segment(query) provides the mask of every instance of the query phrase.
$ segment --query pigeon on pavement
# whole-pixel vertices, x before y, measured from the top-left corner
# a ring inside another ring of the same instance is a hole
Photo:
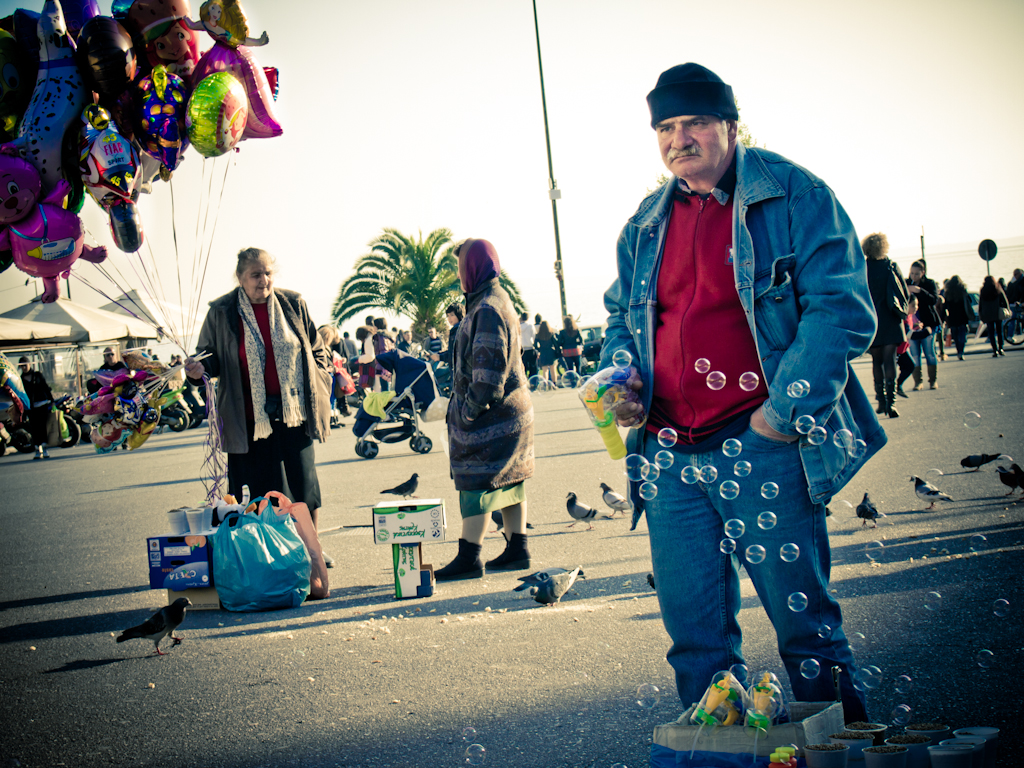
[[[922,479],[913,475],[910,479],[915,485],[915,493],[921,500],[931,502],[926,509],[931,510],[935,509],[935,502],[939,500],[948,501],[953,501],[950,496],[942,492],[936,487]]]
[[[497,527],[493,532],[502,532],[504,537],[503,527],[504,527],[502,511],[498,510],[491,511],[491,518]],[[526,524],[526,529],[534,529],[534,525],[528,522]]]
[[[648,583],[652,590],[656,591],[656,587],[655,578],[653,573],[648,573],[646,578]]]
[[[981,455],[971,455],[966,457],[961,460],[960,464],[963,468],[970,469],[977,471],[984,465],[1000,458],[1000,455],[979,454]]]
[[[1018,464],[1012,464],[1010,468],[999,466],[996,470],[1002,483],[1010,489],[1007,496],[1012,495],[1019,486],[1024,492],[1024,472]]]
[[[885,515],[879,511],[873,502],[871,501],[867,492],[865,492],[864,497],[860,504],[856,508],[856,515],[863,520],[862,527],[867,524],[868,520],[872,522],[872,528],[877,527],[876,520],[880,517],[885,517]]]
[[[566,507],[574,522],[567,527],[572,528],[578,521],[587,521],[589,526],[587,530],[593,530],[593,526],[592,521],[597,514],[597,510],[581,502],[577,502],[577,497],[575,493],[571,492],[567,495]]]
[[[393,488],[381,491],[381,494],[391,494],[408,498],[414,495],[418,486],[418,474],[414,473],[409,480]]]
[[[586,579],[581,566],[570,571],[560,568],[550,568],[518,579],[524,583],[515,588],[514,591],[521,591],[532,588],[531,593],[536,602],[548,605],[559,602],[561,598],[573,585],[577,579]]]
[[[120,643],[130,639],[143,638],[153,640],[156,648],[156,655],[166,655],[159,648],[160,640],[169,635],[173,641],[172,647],[180,643],[182,638],[174,637],[173,632],[184,620],[187,607],[193,604],[186,598],[182,597],[157,612],[142,624],[124,631],[116,638],[116,642]]]
[[[606,483],[601,483],[600,486],[603,492],[603,501],[608,507],[612,509],[612,519],[619,512],[625,513],[630,511],[630,503],[620,494],[611,489]]]

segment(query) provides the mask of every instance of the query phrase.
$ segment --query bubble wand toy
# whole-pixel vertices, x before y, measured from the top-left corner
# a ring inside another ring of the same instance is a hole
[[[592,376],[580,387],[579,394],[580,400],[586,408],[592,422],[597,429],[611,458],[617,460],[625,457],[626,449],[615,423],[616,412],[626,404],[639,402],[639,395],[630,385],[637,379],[638,373],[628,365],[616,366],[603,369]]]

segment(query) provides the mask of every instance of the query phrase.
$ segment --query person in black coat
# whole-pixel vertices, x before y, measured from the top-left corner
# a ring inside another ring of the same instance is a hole
[[[877,329],[869,351],[871,355],[876,399],[878,403],[877,413],[894,418],[900,416],[895,408],[897,347],[905,341],[904,320],[906,313],[906,292],[903,288],[904,279],[898,265],[888,259],[889,243],[884,233],[872,233],[863,240],[862,247],[866,257],[869,288],[877,317]]]
[[[969,321],[976,319],[971,300],[966,284],[958,275],[954,275],[946,283],[944,291],[944,302],[947,315],[947,323],[957,351],[958,359],[962,362],[968,329]]]
[[[25,393],[29,401],[29,407],[26,414],[28,430],[31,436],[32,442],[36,449],[35,459],[48,459],[49,455],[46,450],[48,423],[52,409],[53,397],[51,389],[42,373],[33,369],[28,358],[23,356],[19,360],[20,376]]]

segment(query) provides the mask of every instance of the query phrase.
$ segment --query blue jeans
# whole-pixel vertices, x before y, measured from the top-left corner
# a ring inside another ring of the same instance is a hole
[[[954,325],[950,327],[951,335],[955,345],[958,355],[962,357],[964,350],[968,332],[968,325]]]
[[[740,437],[743,452],[731,459],[718,450],[695,454],[674,453],[674,464],[657,480],[658,493],[646,506],[654,574],[663,620],[673,643],[666,658],[675,670],[678,694],[684,707],[699,701],[716,672],[744,662],[741,631],[737,618],[741,605],[739,565],[743,564],[776,632],[779,650],[797,701],[831,701],[835,696],[830,669],[835,665],[842,667],[841,692],[847,721],[866,719],[865,697],[853,687],[854,660],[843,629],[840,605],[829,593],[830,553],[824,505],[811,502],[796,443],[786,444],[760,436],[749,428]],[[684,484],[679,476],[685,465],[717,467],[719,477],[712,483]],[[728,556],[720,551],[726,520],[740,519],[746,531],[736,539],[736,553]],[[768,556],[759,564],[746,563],[745,549],[755,543],[764,547]],[[802,661],[815,658],[821,666],[818,676],[809,680],[799,672]],[[740,484],[738,498],[726,501],[720,494],[721,484],[729,479]],[[806,594],[807,609],[796,613],[787,605],[791,594],[798,592]],[[791,542],[799,547],[799,557],[790,563],[780,559],[780,547]],[[766,531],[758,526],[759,513],[773,511],[778,523]],[[777,483],[780,494],[770,501],[762,498],[760,487],[767,482]],[[644,453],[652,464],[660,447],[655,439],[646,439]],[[739,461],[747,461],[753,466],[747,477],[735,477],[733,467]],[[818,636],[823,624],[832,629]]]
[[[932,333],[921,339],[911,339],[909,342],[909,347],[908,351],[914,363],[915,368],[920,368],[921,364],[921,356],[923,352],[927,364],[933,366],[937,366],[937,362],[935,342],[935,330]]]

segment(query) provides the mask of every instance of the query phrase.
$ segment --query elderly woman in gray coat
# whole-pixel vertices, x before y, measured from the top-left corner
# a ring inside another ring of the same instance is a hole
[[[522,363],[519,319],[506,292],[497,284],[501,269],[495,247],[486,240],[470,239],[456,246],[460,283],[466,298],[466,312],[452,343],[453,391],[447,416],[450,451],[451,475],[460,494],[462,525],[458,556],[434,574],[437,580],[480,578],[485,570],[480,556],[490,512],[500,509],[509,538],[504,553],[486,563],[487,570],[518,570],[530,567],[526,530],[527,507],[524,482],[534,474],[533,409]]]
[[[210,353],[203,361],[187,360],[185,370],[190,380],[200,383],[204,375],[218,379],[216,403],[222,426],[223,449],[228,455],[228,486],[231,493],[240,499],[243,485],[248,485],[254,497],[276,489],[295,502],[306,502],[315,527],[322,498],[315,466],[313,440],[323,441],[330,433],[330,389],[332,381],[331,357],[308,313],[308,308],[298,293],[273,287],[273,260],[270,254],[254,247],[239,251],[236,271],[239,287],[212,302],[197,343],[197,351]],[[329,568],[334,562],[324,553]]]

